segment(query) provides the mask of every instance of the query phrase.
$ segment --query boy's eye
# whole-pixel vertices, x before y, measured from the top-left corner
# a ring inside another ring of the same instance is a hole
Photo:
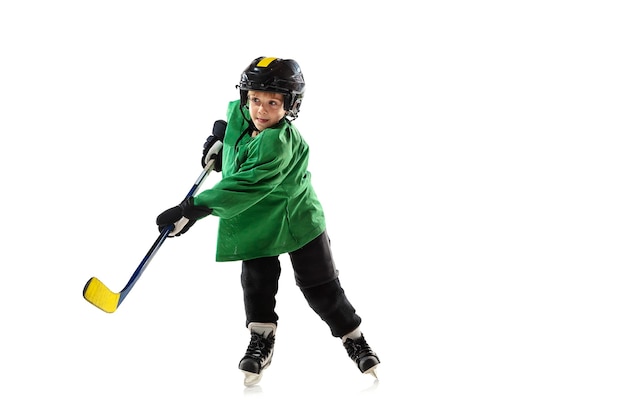
[[[282,104],[283,103],[276,100],[269,100],[266,104],[272,107],[280,107]],[[257,104],[257,105],[261,103],[261,99],[257,97],[249,97],[250,103]]]

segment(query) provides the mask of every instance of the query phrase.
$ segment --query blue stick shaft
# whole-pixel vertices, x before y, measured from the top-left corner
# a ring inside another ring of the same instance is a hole
[[[171,225],[162,231],[135,271],[126,285],[121,291],[118,303],[118,307],[126,297],[142,274],[165,241],[172,230],[175,226]],[[215,162],[210,161],[206,166],[189,191],[186,196],[185,199],[195,195],[195,194],[212,169]]]

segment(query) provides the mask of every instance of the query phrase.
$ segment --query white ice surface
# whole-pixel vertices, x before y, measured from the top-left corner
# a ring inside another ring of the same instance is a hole
[[[0,321],[0,415],[179,416],[349,416],[623,416],[626,412],[625,266],[626,242],[625,18],[616,1],[444,2],[285,2],[144,2],[136,1],[84,2],[4,1],[0,7],[0,172],[3,228]],[[247,343],[237,264],[214,263],[216,219],[202,220],[184,237],[167,241],[116,314],[104,314],[81,298],[82,287],[91,275],[120,291],[156,237],[155,215],[180,201],[200,172],[201,144],[236,92],[239,74],[253,58],[263,55],[295,58],[302,65],[308,89],[297,125],[310,144],[313,182],[324,207],[343,286],[363,320],[363,331],[382,359],[378,382],[358,373],[338,341],[309,309],[296,287],[286,258],[277,307],[280,317],[274,361],[257,389],[245,389],[237,365]]]

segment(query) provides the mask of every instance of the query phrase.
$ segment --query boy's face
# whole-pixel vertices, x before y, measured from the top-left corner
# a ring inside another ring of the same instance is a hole
[[[252,90],[248,92],[248,100],[250,115],[255,126],[260,132],[267,128],[274,126],[277,123],[285,116],[286,112],[283,103],[284,99],[282,94],[270,92]]]

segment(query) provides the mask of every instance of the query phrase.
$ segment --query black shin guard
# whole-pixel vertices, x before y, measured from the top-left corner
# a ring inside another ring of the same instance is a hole
[[[356,313],[354,308],[347,298],[340,284],[339,279],[334,280],[318,286],[305,288],[300,288],[311,308],[327,323],[330,328],[332,335],[336,337],[341,337],[346,334],[355,329],[360,325],[361,319]]]
[[[276,303],[276,296],[278,289],[278,283],[281,269],[278,257],[270,257],[243,261],[242,266],[241,283],[243,291],[245,309],[246,313],[246,327],[250,322],[273,323],[277,323],[278,317],[275,311]]]

